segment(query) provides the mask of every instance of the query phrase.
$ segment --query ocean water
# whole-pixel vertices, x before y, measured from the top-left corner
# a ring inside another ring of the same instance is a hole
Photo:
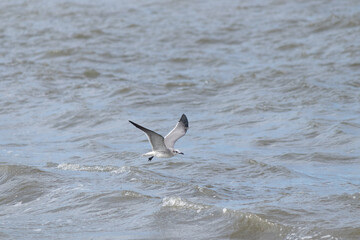
[[[276,0],[208,1],[199,0],[99,1],[74,0],[70,1],[14,0],[0,3],[0,239],[167,239],[320,240],[360,239],[360,6],[357,0],[313,0],[291,1]],[[173,128],[183,112],[188,116],[190,129],[175,145],[186,154],[167,159],[154,158],[150,163],[142,154],[150,150],[146,136],[127,121],[133,121],[164,135]]]

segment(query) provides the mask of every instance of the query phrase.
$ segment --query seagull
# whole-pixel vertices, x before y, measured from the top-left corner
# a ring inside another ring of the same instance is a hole
[[[144,131],[147,136],[149,141],[152,146],[152,151],[147,153],[143,154],[143,156],[149,156],[148,161],[152,161],[153,157],[164,158],[169,158],[179,154],[185,155],[180,150],[174,149],[174,145],[177,140],[186,134],[187,130],[189,127],[187,118],[185,114],[182,114],[181,118],[173,129],[164,137],[157,133],[153,131],[139,125],[129,120],[130,123],[141,130]]]

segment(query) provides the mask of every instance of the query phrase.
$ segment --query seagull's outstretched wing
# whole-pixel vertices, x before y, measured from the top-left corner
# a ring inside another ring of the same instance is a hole
[[[165,142],[166,147],[170,148],[174,148],[174,145],[177,140],[186,134],[188,127],[189,129],[188,120],[185,114],[183,114],[173,130],[166,135],[164,139],[164,144]]]
[[[155,151],[166,151],[167,149],[164,143],[164,137],[157,133],[153,131],[139,125],[129,120],[129,122],[133,124],[136,127],[145,132],[152,146],[152,150]]]

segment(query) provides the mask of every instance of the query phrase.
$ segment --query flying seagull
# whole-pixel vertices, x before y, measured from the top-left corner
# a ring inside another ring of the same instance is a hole
[[[188,128],[189,128],[187,116],[183,114],[178,122],[172,131],[171,131],[164,137],[157,133],[153,131],[139,125],[129,120],[134,126],[145,132],[152,147],[152,151],[147,153],[143,154],[143,156],[149,156],[148,160],[151,161],[154,156],[160,158],[169,158],[179,154],[185,155],[180,150],[174,149],[174,145],[177,140],[186,134]]]

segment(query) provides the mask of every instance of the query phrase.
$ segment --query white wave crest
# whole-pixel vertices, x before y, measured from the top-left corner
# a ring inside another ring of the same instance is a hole
[[[83,166],[79,164],[62,163],[57,166],[57,168],[64,170],[77,171],[99,172],[109,172],[117,174],[122,173],[123,173],[129,170],[128,167],[124,166],[120,167],[108,166],[96,166],[98,165],[92,166]]]
[[[179,197],[164,197],[162,201],[162,206],[165,207],[177,207],[182,208],[193,209],[197,211],[198,213],[202,210],[208,208],[208,206],[200,204],[193,203]]]

